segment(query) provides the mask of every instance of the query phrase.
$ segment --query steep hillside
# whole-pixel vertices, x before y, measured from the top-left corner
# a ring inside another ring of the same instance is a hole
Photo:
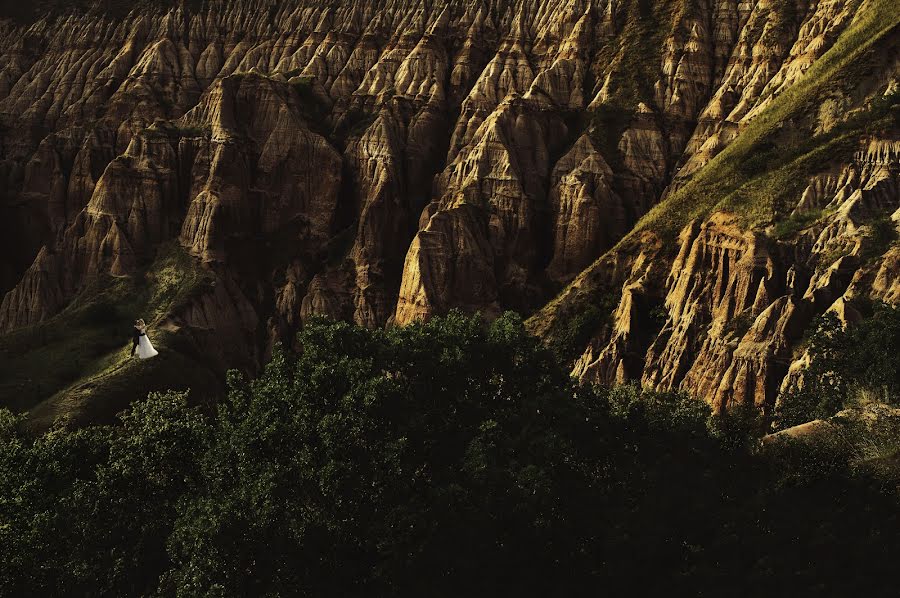
[[[44,414],[69,414],[72,405],[122,404],[113,388],[141,388],[186,369],[213,379],[230,366],[256,373],[276,341],[290,342],[309,316],[321,314],[371,327],[405,324],[456,308],[493,314],[509,309],[532,315],[530,327],[569,360],[583,381],[639,381],[659,389],[681,388],[721,408],[742,401],[772,407],[809,322],[822,311],[861,309],[861,299],[898,301],[894,213],[900,206],[899,9],[889,0],[571,0],[209,1],[52,3],[32,12],[6,9],[0,25],[0,247],[0,332],[17,371],[36,371],[50,349],[45,331],[71,330],[65,342],[81,351],[106,323],[103,317],[77,315],[103,285],[113,285],[117,322],[140,316],[153,321],[173,359],[164,374],[128,364],[122,342],[92,344],[90,359],[62,365],[65,379],[18,397],[27,376],[2,386],[0,402]],[[179,302],[156,298],[153,274],[175,251],[194,284]]]
[[[811,66],[803,78],[742,126],[734,142],[683,183],[677,177],[668,194],[619,244],[579,276],[561,295],[532,317],[531,329],[570,350],[580,351],[585,338],[591,339],[572,372],[581,379],[608,383],[637,380],[653,388],[679,388],[711,402],[718,409],[745,402],[771,411],[781,391],[795,379],[785,375],[803,364],[802,341],[815,316],[829,311],[852,323],[878,301],[896,303],[896,223],[900,215],[900,130],[900,94],[897,89],[898,11],[891,3],[868,2],[830,50]],[[577,318],[613,293],[620,299],[612,317],[599,323]]]

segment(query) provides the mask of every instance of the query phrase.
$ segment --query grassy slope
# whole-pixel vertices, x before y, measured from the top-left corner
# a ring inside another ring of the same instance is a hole
[[[630,237],[644,230],[651,230],[671,237],[692,219],[706,216],[718,208],[728,208],[743,214],[749,227],[765,223],[773,216],[775,185],[761,183],[772,178],[779,170],[805,170],[842,147],[846,148],[848,139],[856,139],[869,123],[866,119],[856,119],[850,125],[779,151],[768,146],[784,124],[814,108],[830,89],[840,86],[845,75],[880,40],[900,24],[900,12],[893,0],[872,0],[859,9],[853,22],[828,51],[812,65],[800,81],[782,93],[770,103],[769,107],[752,120],[735,140],[681,188],[655,207],[638,223]]]
[[[32,418],[42,426],[51,424],[57,416],[107,418],[126,406],[135,395],[158,389],[187,387],[191,382],[199,388],[209,388],[211,373],[183,353],[175,334],[153,327],[154,323],[186,301],[209,282],[209,274],[198,267],[180,247],[168,245],[161,248],[154,263],[140,276],[119,278],[103,277],[93,282],[63,312],[43,323],[0,337],[0,405],[19,411],[31,411]],[[130,358],[131,324],[136,317],[142,317],[149,323],[153,342],[161,356],[144,362]]]
[[[900,11],[893,0],[871,0],[860,7],[854,20],[829,50],[813,64],[801,80],[773,100],[766,109],[750,122],[737,138],[693,177],[684,187],[671,194],[643,217],[632,231],[595,264],[584,271],[550,303],[528,320],[529,330],[553,342],[558,336],[568,334],[569,321],[595,303],[606,290],[596,288],[594,269],[607,256],[635,244],[641,234],[649,230],[670,242],[690,220],[707,216],[720,208],[739,214],[747,227],[759,227],[772,222],[780,202],[789,194],[797,198],[809,175],[836,158],[847,157],[858,147],[858,139],[870,129],[896,125],[896,96],[887,104],[876,105],[869,114],[860,115],[829,132],[788,146],[773,142],[785,123],[808,114],[829,91],[842,86],[877,42],[895,31],[900,23]]]

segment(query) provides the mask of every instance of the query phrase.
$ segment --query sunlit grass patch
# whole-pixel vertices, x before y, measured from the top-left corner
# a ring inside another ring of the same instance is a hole
[[[153,323],[183,305],[212,282],[212,274],[202,269],[179,245],[169,244],[160,247],[155,260],[143,273],[129,277],[100,276],[93,281],[60,313],[46,321],[0,337],[0,404],[20,412],[30,410],[43,401],[85,381],[108,381],[111,373],[122,369],[129,374],[140,374],[140,370],[130,365],[131,330],[134,319],[142,317],[150,324],[153,341],[163,356],[167,353],[168,332],[153,329]]]

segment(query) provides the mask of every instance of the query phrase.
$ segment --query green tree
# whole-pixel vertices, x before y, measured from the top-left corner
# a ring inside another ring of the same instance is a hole
[[[7,412],[0,412],[0,514],[4,523],[0,526],[1,565],[0,595],[142,595],[156,588],[160,575],[169,568],[165,542],[173,526],[176,501],[186,494],[195,491],[199,456],[206,451],[212,428],[198,413],[186,407],[186,396],[181,393],[154,394],[121,416],[121,426],[95,426],[72,431],[61,427],[34,439],[23,431],[22,421]]]
[[[757,595],[761,593],[890,595],[900,520],[895,484],[852,467],[849,455],[828,447],[787,446],[758,455],[749,443],[757,418],[738,409],[711,418],[707,404],[679,393],[650,391],[635,385],[611,388],[576,386],[548,349],[526,334],[519,317],[509,313],[492,323],[456,314],[399,329],[367,330],[343,323],[313,321],[300,333],[300,355],[278,350],[261,376],[250,382],[231,372],[228,397],[214,417],[203,417],[178,393],[154,394],[120,416],[120,425],[60,429],[35,437],[25,432],[22,418],[0,410],[0,595],[235,596],[586,594]]]
[[[576,556],[580,536],[574,510],[563,508],[576,491],[592,492],[575,444],[594,422],[576,417],[573,385],[545,348],[526,334],[520,318],[509,313],[487,327],[481,319],[453,314],[422,324],[380,332],[320,321],[308,325],[299,337],[303,352],[295,361],[279,350],[261,378],[247,385],[232,378],[228,402],[223,405],[217,444],[205,465],[208,492],[187,503],[172,544],[179,566],[166,582],[184,594],[219,591],[226,595],[266,594],[288,586],[306,594],[423,591],[439,578],[451,594],[454,580],[482,579],[504,588],[558,583],[570,564],[544,559],[547,554]]]
[[[882,401],[894,403],[900,394],[900,309],[886,304],[876,304],[869,316],[858,323],[844,327],[834,314],[828,313],[819,319],[808,346],[810,364],[803,372],[802,385],[795,385],[780,397],[777,415],[778,425],[783,428],[820,418],[828,418],[847,406],[859,395],[873,396]]]

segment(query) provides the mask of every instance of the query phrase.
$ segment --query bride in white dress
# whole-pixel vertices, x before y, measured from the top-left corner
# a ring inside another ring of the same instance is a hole
[[[146,332],[147,327],[143,319],[138,319],[136,325],[139,335],[138,346],[137,344],[136,353],[140,359],[146,359],[158,355],[158,351],[155,350]]]

